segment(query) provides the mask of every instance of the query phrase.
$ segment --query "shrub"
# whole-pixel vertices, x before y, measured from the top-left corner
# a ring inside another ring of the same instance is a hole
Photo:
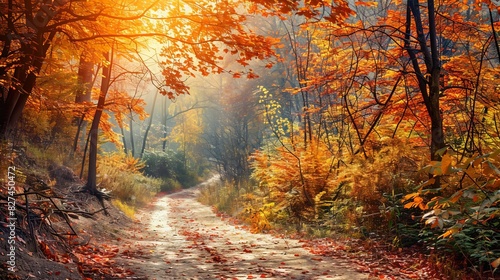
[[[500,150],[482,155],[477,154],[467,158],[457,155],[452,150],[440,150],[442,157],[440,161],[432,162],[425,169],[432,177],[420,185],[415,192],[407,194],[403,199],[406,208],[412,208],[419,209],[423,214],[423,220],[437,238],[433,238],[434,245],[460,255],[478,271],[489,270],[494,274],[500,264],[500,233],[498,229],[500,225],[500,171],[498,167],[500,163]],[[438,179],[440,183],[436,183]]]
[[[412,147],[407,143],[398,139],[382,139],[378,141],[367,142],[363,148],[364,152],[357,155],[353,158],[351,163],[340,167],[339,171],[338,180],[347,183],[346,198],[350,200],[350,209],[358,209],[358,211],[350,210],[351,214],[355,213],[356,217],[351,217],[352,226],[365,229],[370,232],[375,231],[386,234],[390,232],[395,235],[394,244],[411,243],[411,240],[416,240],[414,235],[419,233],[412,229],[415,223],[412,218],[413,211],[404,208],[400,200],[403,195],[409,192],[416,183],[426,178],[424,174],[418,172],[422,161],[422,157],[418,150]]]
[[[115,199],[119,199],[122,203],[125,203],[132,207],[141,206],[145,205],[151,201],[154,195],[160,190],[161,180],[145,176],[139,170],[145,166],[143,162],[137,159],[122,153],[112,153],[103,155],[99,160],[98,165],[98,179],[100,188],[105,188],[112,191],[111,194]]]
[[[334,174],[332,174],[333,159],[332,155],[328,150],[325,145],[320,142],[314,141],[307,146],[294,145],[293,148],[281,147],[268,154],[258,151],[253,154],[251,166],[253,170],[252,177],[259,182],[260,188],[267,194],[269,199],[265,204],[273,202],[277,205],[286,205],[286,210],[290,213],[290,217],[301,220],[303,219],[310,220],[316,216],[316,207],[321,200],[330,198],[332,194],[336,192],[338,186]],[[315,199],[321,193],[320,200]]]
[[[234,215],[239,213],[241,209],[240,201],[239,196],[239,192],[235,186],[230,182],[219,182],[221,181],[208,185],[201,189],[199,199],[200,202],[216,207],[219,211]]]
[[[167,152],[151,152],[145,153],[143,159],[145,163],[144,173],[155,178],[162,178],[164,181],[164,186],[162,190],[177,189],[177,183],[173,183],[172,180],[176,181],[184,188],[192,187],[199,182],[196,170],[188,168],[185,163],[183,154],[176,152],[171,151]]]
[[[170,178],[161,178],[160,181],[161,179],[160,191],[170,193],[178,191],[182,189],[182,185],[177,180]]]

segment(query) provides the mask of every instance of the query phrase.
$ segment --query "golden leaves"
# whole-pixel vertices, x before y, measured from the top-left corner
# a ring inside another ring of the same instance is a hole
[[[145,163],[141,159],[133,157],[132,155],[128,155],[118,152],[113,153],[109,153],[99,159],[100,163],[107,166],[113,166],[114,169],[122,171],[127,171],[133,173],[137,173],[145,167]]]
[[[427,206],[424,202],[423,198],[419,197],[420,196],[415,196],[413,199],[413,201],[409,202],[404,205],[405,208],[412,208],[417,207],[421,209],[421,210],[425,210],[429,208]],[[405,198],[406,198],[409,196],[407,195]],[[413,194],[410,195],[413,196]]]
[[[269,188],[270,192],[274,194],[273,198],[278,204],[287,199],[295,201],[296,195],[303,198],[309,196],[315,204],[320,203],[323,199],[327,199],[331,193],[336,187],[336,181],[334,176],[329,176],[332,158],[327,148],[323,143],[314,141],[307,147],[295,145],[293,151],[285,148],[278,148],[273,154],[266,154],[261,151],[257,151],[251,155],[252,162],[251,165],[253,170],[252,177],[256,178],[262,184]],[[314,205],[304,206],[303,211],[307,211],[307,207]]]

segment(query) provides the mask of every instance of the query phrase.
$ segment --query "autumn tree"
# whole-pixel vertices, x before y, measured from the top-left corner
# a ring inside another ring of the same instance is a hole
[[[2,97],[0,100],[0,133],[4,136],[9,129],[12,129],[12,124],[18,120],[29,96],[34,88],[37,76],[42,67],[46,53],[50,46],[50,44],[56,33],[45,30],[48,23],[53,17],[54,13],[46,13],[40,10],[42,3],[32,4],[32,2],[8,1],[8,3],[2,3],[2,52],[1,56],[2,60],[2,64],[0,70],[0,77],[2,77],[1,90]],[[47,8],[46,3],[43,7]]]
[[[169,81],[170,89],[163,91],[171,96],[188,92],[181,75],[191,75],[195,70],[207,74],[211,72],[221,72],[222,68],[216,64],[222,59],[217,53],[224,50],[240,56],[241,62],[254,58],[263,58],[272,54],[268,42],[263,37],[253,34],[241,24],[245,17],[236,12],[237,3],[227,2],[218,5],[194,3],[189,1],[181,2],[174,6],[160,6],[156,0],[140,6],[123,3],[123,7],[128,7],[126,11],[117,9],[115,3],[101,3],[74,1],[58,1],[48,4],[44,2],[27,3],[18,1],[9,1],[1,6],[6,24],[2,25],[4,37],[2,49],[2,59],[6,62],[2,66],[3,105],[1,126],[3,132],[7,132],[17,121],[36,82],[36,74],[40,71],[50,45],[56,36],[62,36],[75,43],[87,42],[101,38],[126,37],[134,44],[140,44],[136,39],[140,37],[160,36],[163,42],[170,45],[165,49],[164,76]],[[143,16],[152,11],[153,7],[162,13],[150,14],[148,21],[142,20]],[[141,26],[152,28],[154,32],[139,30]],[[217,42],[228,45],[228,49],[221,49]],[[197,57],[196,61],[186,55],[193,52]]]
[[[60,54],[48,58],[38,78],[39,87],[36,87],[26,105],[27,110],[23,114],[19,127],[13,134],[21,143],[24,139],[28,138],[31,144],[41,148],[51,150],[56,146],[64,146],[63,151],[69,151],[70,145],[66,146],[70,141],[74,133],[74,128],[71,124],[73,120],[71,112],[74,108],[71,104],[74,97],[73,93],[78,86],[76,77],[71,69],[72,63],[67,60],[68,56]]]
[[[27,2],[9,1],[7,5],[2,6],[7,24],[2,27],[5,34],[2,56],[6,63],[2,65],[2,77],[10,77],[2,80],[2,95],[0,128],[3,135],[7,135],[19,118],[32,91],[49,49],[55,38],[61,38],[81,48],[88,48],[97,52],[85,58],[85,62],[102,62],[103,77],[101,84],[100,93],[90,133],[90,152],[88,181],[86,187],[92,193],[96,193],[95,164],[96,160],[97,132],[101,115],[104,109],[106,95],[109,89],[109,80],[111,76],[109,59],[99,59],[100,48],[108,49],[111,41],[122,54],[127,54],[123,50],[129,48],[130,53],[126,55],[130,58],[146,43],[143,38],[154,38],[166,46],[162,52],[163,61],[161,64],[166,82],[159,92],[172,98],[180,94],[188,93],[189,88],[185,83],[185,78],[200,73],[204,75],[223,72],[224,68],[219,64],[224,58],[219,54],[230,53],[237,57],[237,61],[244,66],[248,65],[247,61],[255,58],[263,59],[272,55],[271,42],[263,36],[257,35],[244,26],[245,16],[237,12],[238,3],[230,1],[216,4],[209,1],[205,3],[182,1],[174,5],[162,4],[157,1],[143,3],[141,7],[133,3],[89,2],[73,1],[41,2],[33,4]],[[248,69],[237,73],[251,78],[255,75]]]
[[[427,0],[428,31],[424,30],[424,23],[420,9],[419,1],[412,0],[407,3],[405,34],[405,43],[404,47],[407,52],[412,64],[418,84],[419,89],[430,118],[431,126],[430,130],[431,134],[430,147],[432,161],[441,158],[436,152],[446,146],[445,142],[443,126],[443,120],[441,115],[440,102],[440,90],[441,64],[438,43],[436,17],[435,4],[433,0]],[[412,21],[415,26],[417,49],[412,45],[410,39],[412,35]],[[423,59],[425,66],[425,72],[421,70],[418,58]]]
[[[102,69],[102,78],[98,101],[97,106],[90,129],[89,136],[90,139],[89,144],[90,149],[89,152],[89,165],[88,169],[87,182],[85,188],[88,192],[98,197],[102,204],[102,193],[97,190],[96,171],[97,173],[97,151],[98,131],[99,125],[104,108],[104,106],[109,89],[111,81],[111,76],[112,62],[111,58],[113,55],[112,51],[111,54],[107,53],[104,54],[104,57],[106,65]]]
[[[83,4],[79,1],[55,1],[49,3],[45,1],[26,2],[13,0],[2,4],[2,61],[3,61],[0,73],[2,80],[2,97],[0,123],[0,131],[4,138],[12,130],[22,113],[28,99],[36,84],[37,77],[43,67],[47,54],[55,40],[71,28],[67,27],[78,25],[82,20],[93,20],[93,16],[88,17],[80,15]]]

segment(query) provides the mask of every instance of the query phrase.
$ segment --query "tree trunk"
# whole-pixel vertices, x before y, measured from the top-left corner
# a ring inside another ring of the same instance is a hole
[[[166,139],[168,134],[167,131],[167,123],[168,119],[167,110],[167,103],[166,105],[167,100],[168,99],[164,98],[164,102],[162,104],[162,120],[163,132],[162,151],[165,152],[166,148],[167,141]]]
[[[131,149],[130,149],[132,157],[136,156],[135,155],[135,143],[133,127],[133,113],[131,108],[129,108],[129,112],[130,116],[129,120],[130,138]]]
[[[91,102],[91,91],[93,84],[93,74],[94,64],[92,61],[88,61],[86,56],[83,52],[80,56],[80,60],[79,67],[77,75],[78,75],[78,88],[76,93],[75,102],[78,103]]]
[[[0,135],[6,138],[14,128],[21,116],[27,101],[36,83],[37,76],[41,69],[53,36],[51,33],[48,37],[46,44],[24,45],[20,48],[23,55],[20,62],[21,66],[17,68],[14,73],[14,81],[23,86],[19,87],[11,86],[8,90],[4,89],[2,93],[7,95],[2,97],[2,101],[0,104]],[[45,41],[43,33],[36,34],[38,40],[35,42],[43,42]],[[35,52],[31,49],[36,46]],[[33,69],[32,72],[28,70]]]
[[[429,93],[430,99],[428,112],[431,120],[431,160],[436,161],[441,160],[441,156],[437,152],[441,149],[445,147],[445,143],[443,127],[443,119],[441,114],[439,96],[440,92],[439,85],[439,69],[433,69],[433,72],[438,72],[431,75],[431,81]]]
[[[424,32],[423,24],[419,8],[418,0],[408,0],[407,9],[405,44],[405,48],[408,53],[418,81],[419,88],[421,93],[429,116],[431,120],[431,139],[430,144],[431,160],[440,160],[441,156],[435,152],[445,147],[445,143],[443,127],[443,121],[440,109],[440,102],[439,98],[440,92],[440,86],[439,81],[441,73],[441,67],[439,57],[439,51],[437,41],[437,36],[435,19],[434,0],[427,0],[429,23],[429,43]],[[411,22],[413,18],[417,34],[417,39],[426,68],[426,74],[423,73],[418,62],[417,51],[410,46]]]
[[[126,141],[125,132],[123,126],[124,125],[120,125],[121,139],[122,137],[123,146],[123,150],[125,154],[128,154],[127,144]]]
[[[439,98],[440,92],[440,84],[441,66],[439,58],[439,51],[437,41],[437,36],[435,19],[434,0],[428,0],[427,3],[429,22],[429,36],[425,36],[418,0],[408,0],[406,20],[405,48],[409,55],[418,83],[419,88],[424,101],[425,106],[431,121],[430,157],[432,161],[440,161],[442,156],[436,152],[445,147],[445,143],[443,127],[443,121],[440,109],[440,102]],[[426,67],[425,75],[421,70],[417,58],[417,50],[413,49],[410,44],[410,39],[412,14],[417,34],[416,38]],[[440,177],[435,175],[434,188],[440,188]],[[428,37],[430,42],[426,41]]]
[[[78,87],[76,93],[75,103],[80,104],[86,102],[91,102],[91,92],[93,84],[93,70],[94,66],[93,62],[86,60],[85,56],[86,55],[82,53],[80,57],[80,62],[77,77],[78,75]],[[78,149],[78,143],[86,143],[86,134],[87,122],[85,119],[86,110],[84,107],[84,111],[81,116],[75,116],[75,123],[77,123],[78,127],[74,140],[73,152]]]
[[[103,197],[101,192],[97,190],[97,163],[98,141],[98,130],[100,121],[104,108],[107,93],[109,88],[112,63],[112,60],[109,53],[105,53],[104,56],[106,60],[110,62],[109,65],[104,65],[102,71],[102,80],[101,84],[100,93],[95,114],[91,126],[89,134],[90,138],[88,174],[87,179],[87,183],[84,190],[92,194],[97,196],[101,203],[103,202]],[[112,58],[112,51],[111,56]]]
[[[157,98],[159,93],[157,92],[154,97],[153,103],[152,106],[152,110],[150,116],[149,122],[144,135],[142,146],[139,158],[142,158],[144,153],[147,141],[148,134],[152,125],[154,114],[155,107]]]

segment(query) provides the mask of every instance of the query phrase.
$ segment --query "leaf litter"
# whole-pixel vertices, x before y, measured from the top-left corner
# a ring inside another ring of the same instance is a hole
[[[199,203],[196,199],[199,189],[198,187],[159,197],[150,210],[140,212],[135,226],[129,230],[129,245],[115,257],[117,265],[122,265],[135,272],[135,277],[142,279],[297,279],[371,279],[369,273],[361,272],[352,261],[339,258],[331,258],[319,257],[304,247],[303,241],[282,236],[278,237],[270,234],[252,233],[243,227],[230,222],[222,215],[214,212],[211,207]]]
[[[446,279],[429,259],[416,250],[408,249],[393,250],[383,243],[373,240],[367,241],[352,239],[317,238],[309,239],[279,234],[252,233],[250,229],[235,219],[215,211],[212,207],[201,204],[196,198],[199,193],[200,186],[176,193],[158,196],[150,207],[139,212],[135,222],[124,227],[120,226],[115,239],[103,238],[99,243],[93,242],[75,247],[72,258],[65,256],[58,256],[61,258],[76,259],[80,272],[88,276],[96,275],[85,279],[158,279],[323,279]]]

